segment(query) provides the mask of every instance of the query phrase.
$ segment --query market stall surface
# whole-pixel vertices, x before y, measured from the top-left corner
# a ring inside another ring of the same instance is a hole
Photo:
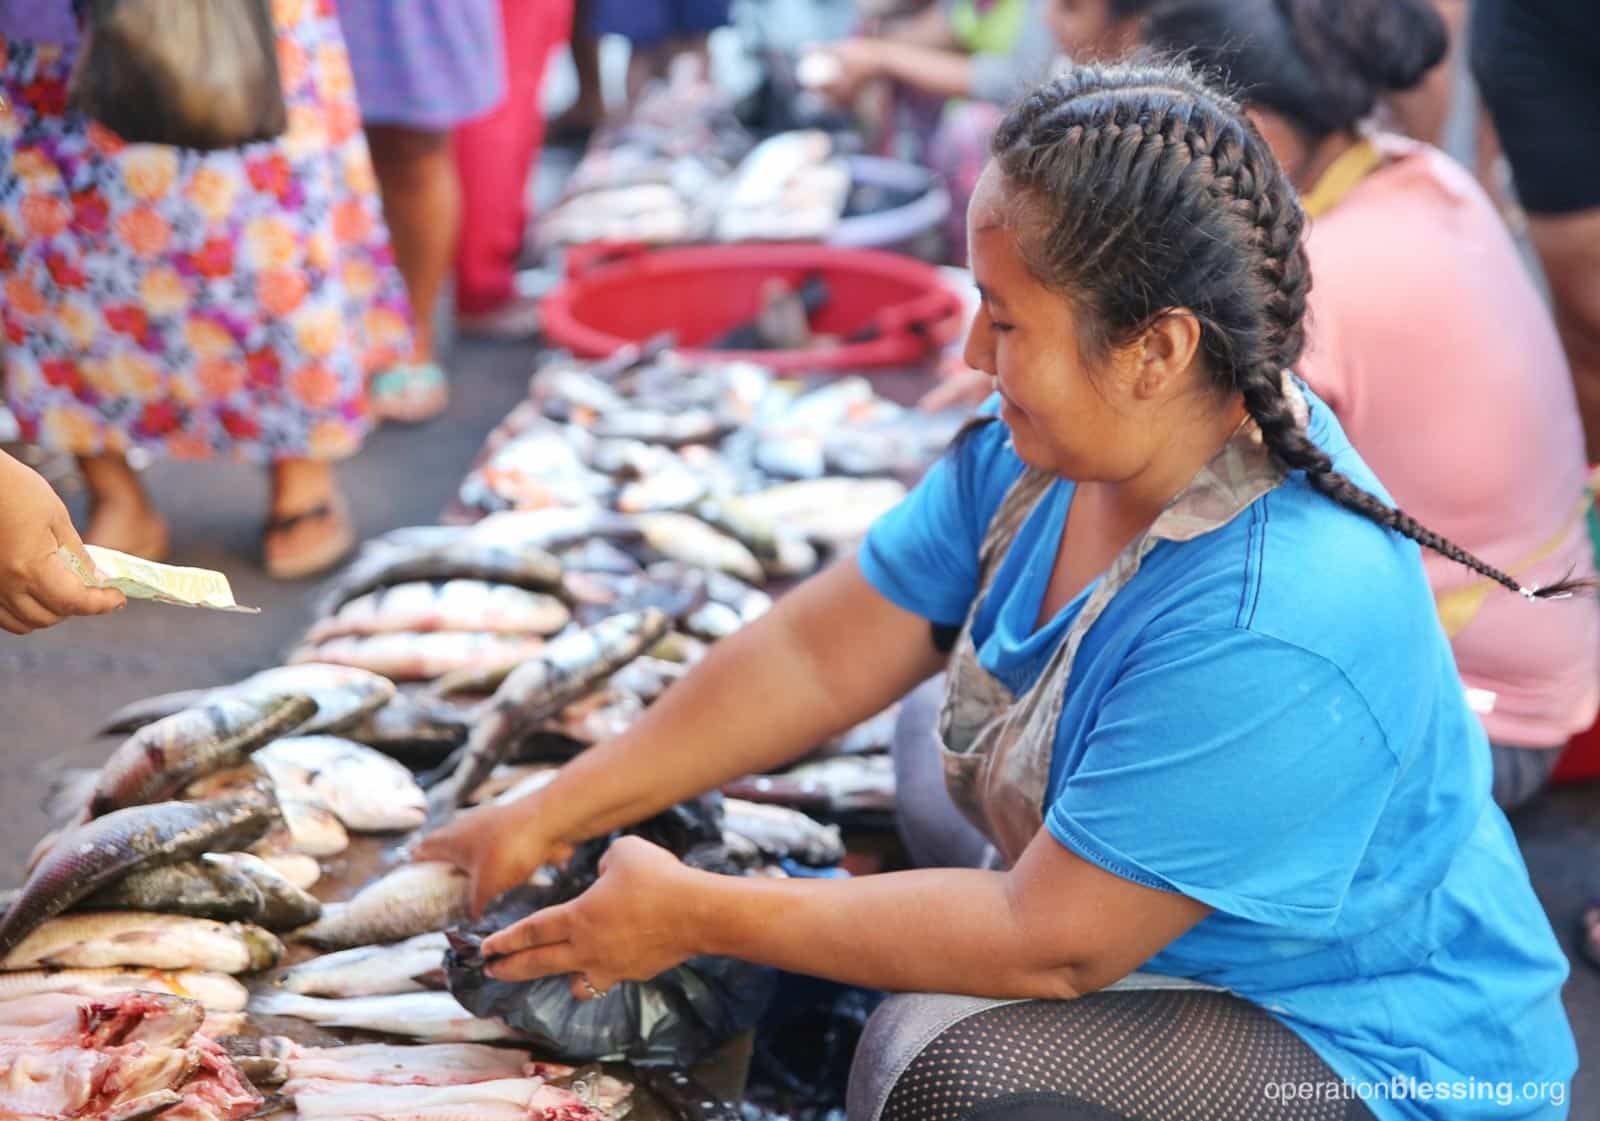
[[[220,615],[136,605],[110,619],[75,623],[23,640],[0,635],[0,742],[5,753],[0,808],[6,827],[0,837],[0,886],[17,884],[28,851],[47,824],[39,803],[53,776],[62,768],[102,763],[108,746],[93,735],[98,720],[120,704],[161,692],[224,683],[278,661],[309,621],[312,583],[280,584],[266,580],[257,561],[257,540],[266,497],[263,474],[239,465],[161,464],[150,471],[150,483],[173,527],[174,561],[226,570],[240,601],[264,608],[262,616]],[[454,401],[447,415],[422,428],[388,427],[374,435],[361,456],[340,468],[363,537],[400,525],[432,523],[451,496],[487,431],[524,396],[534,361],[532,348],[463,343],[454,354]],[[1600,785],[1570,787],[1546,796],[1513,820],[1542,900],[1569,950],[1576,916],[1600,884],[1594,856],[1600,841]],[[1584,1058],[1600,1055],[1600,972],[1576,960],[1566,996]],[[1600,1075],[1591,1064],[1576,1080],[1572,1117],[1591,1116],[1600,1108]]]

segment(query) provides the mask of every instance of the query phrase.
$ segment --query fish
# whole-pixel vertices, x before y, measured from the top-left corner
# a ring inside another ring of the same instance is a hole
[[[295,1084],[339,1082],[358,1085],[445,1086],[533,1076],[546,1077],[552,1064],[537,1062],[523,1051],[469,1043],[412,1045],[400,1047],[388,1044],[357,1044],[323,1048],[302,1046],[282,1037],[270,1037],[261,1043],[262,1056],[278,1059],[289,1068],[291,1093]]]
[[[515,1033],[499,1020],[475,1017],[464,1009],[448,992],[426,992],[333,1000],[268,989],[256,993],[249,1003],[249,1009],[255,1016],[285,1016],[328,1026],[382,1032],[433,1042],[489,1042],[516,1039]]]
[[[617,691],[635,696],[641,703],[650,704],[687,673],[686,667],[681,664],[646,655],[642,655],[612,675],[610,683]]]
[[[49,920],[30,934],[0,962],[0,969],[11,971],[32,968],[99,968],[129,966],[168,970],[199,970],[231,974],[255,972],[275,966],[284,949],[276,937],[257,927],[165,914],[133,912],[76,913]]]
[[[318,920],[322,916],[323,905],[314,897],[292,883],[261,858],[246,852],[206,853],[205,859],[243,876],[256,888],[260,901],[256,913],[251,917],[252,921],[273,932],[283,932],[297,929]]]
[[[774,601],[770,595],[733,577],[719,571],[707,571],[704,575],[706,589],[710,599],[734,610],[743,624],[748,625],[771,610]]]
[[[88,817],[97,818],[118,809],[167,800],[194,780],[245,761],[255,749],[301,725],[316,712],[315,701],[306,695],[287,694],[258,700],[225,699],[181,712],[140,729],[120,745],[102,768],[99,781],[87,807]]]
[[[403,632],[334,638],[298,648],[291,656],[291,663],[302,661],[330,662],[365,668],[396,680],[430,680],[453,672],[535,655],[544,644],[541,638],[493,633],[461,632],[407,633]]]
[[[271,668],[236,683],[207,690],[187,691],[143,700],[118,711],[101,730],[103,734],[130,732],[163,717],[228,697],[249,699],[284,694],[298,694],[311,697],[317,704],[316,713],[297,730],[304,734],[336,731],[359,721],[395,697],[395,685],[381,676],[348,666],[304,664]]]
[[[445,753],[466,741],[470,723],[450,706],[433,703],[429,697],[401,694],[388,704],[343,733],[347,738],[387,753],[421,759]],[[434,692],[454,675],[446,675],[433,685]]]
[[[638,697],[609,685],[569,706],[545,725],[544,730],[584,745],[602,742],[619,736],[635,723],[643,713],[645,705]]]
[[[532,636],[544,636],[559,632],[570,620],[570,610],[556,597],[519,588],[473,580],[454,580],[439,584],[419,582],[392,585],[358,597],[343,605],[334,615],[318,621],[307,634],[306,642],[316,644],[332,638],[400,632],[469,632]]]
[[[671,447],[711,442],[727,430],[727,424],[713,412],[703,409],[690,409],[674,413],[667,413],[639,407],[629,407],[598,416],[588,430],[597,438],[631,440]]]
[[[496,767],[488,778],[475,789],[468,800],[469,804],[475,805],[490,801],[511,801],[532,789],[536,789],[552,780],[560,768],[559,764],[549,763],[505,764]]]
[[[326,905],[321,920],[292,933],[294,939],[325,947],[349,947],[401,941],[422,934],[440,931],[466,917],[469,899],[469,879],[465,872],[446,862],[423,862],[403,865],[363,888],[347,902]]]
[[[188,970],[175,971],[129,968],[99,968],[95,969],[44,969],[0,973],[0,1002],[47,993],[69,993],[101,999],[115,998],[127,992],[144,991],[170,994],[196,1000],[208,1010],[237,1011],[246,1008],[248,995],[244,986],[228,974]]]
[[[858,811],[892,812],[894,806],[895,782],[892,758],[887,754],[839,756],[801,765],[780,774],[746,776],[723,785],[722,790],[729,797],[834,813]]]
[[[52,991],[0,1002],[0,1046],[22,1042],[70,1047],[101,1048],[137,1043],[153,1047],[173,1046],[188,1040],[200,1027],[207,1012],[197,1001],[165,993],[141,992],[107,1001],[68,992]]]
[[[261,753],[266,763],[303,774],[306,787],[336,814],[346,828],[359,832],[384,832],[408,830],[421,826],[426,818],[426,799],[410,770],[367,746],[335,737],[322,736],[281,738]]]
[[[710,642],[714,642],[728,637],[742,629],[744,623],[736,609],[719,602],[707,602],[683,619],[684,628],[692,635]]]
[[[275,847],[315,857],[330,857],[345,851],[349,845],[349,835],[341,820],[328,805],[313,794],[298,796],[280,794],[277,803],[282,816],[284,833],[268,834]]]
[[[278,851],[259,843],[254,848],[253,855],[258,857],[272,870],[293,886],[303,891],[309,891],[321,878],[321,866],[314,857],[301,853]]]
[[[530,659],[518,657],[490,665],[461,670],[441,676],[427,687],[427,696],[431,699],[441,699],[463,694],[480,696],[494,693],[511,673]],[[470,735],[470,713],[468,713],[468,735]]]
[[[724,831],[749,840],[767,857],[774,859],[790,858],[814,867],[826,867],[840,863],[846,854],[839,827],[832,825],[824,825],[798,811],[780,806],[726,798],[723,803]]]
[[[751,584],[763,584],[766,578],[765,571],[750,550],[738,541],[719,532],[697,518],[687,514],[675,513],[658,513],[638,516],[645,541],[651,548],[666,557],[692,566],[726,572]]]
[[[252,800],[199,803],[165,802],[116,810],[65,833],[36,866],[18,896],[0,920],[0,955],[8,953],[41,923],[57,915],[91,893],[141,865],[171,863],[199,855],[209,849],[243,847],[257,840],[268,829],[270,809]]]
[[[698,639],[678,631],[673,631],[666,634],[654,645],[648,649],[645,656],[662,661],[675,664],[686,669],[692,667],[704,658],[708,650],[708,645]]]
[[[574,1093],[535,1077],[442,1086],[361,1086],[337,1082],[322,1084],[315,1081],[300,1084],[294,1098],[300,1121],[367,1121],[378,1116],[390,1121],[543,1121],[558,1117],[565,1121],[609,1121],[608,1115],[587,1105]]]
[[[596,573],[619,576],[636,576],[642,573],[642,566],[626,551],[604,539],[593,538],[580,545],[566,549],[558,554],[569,581],[574,573]]]
[[[436,819],[455,809],[508,754],[522,736],[590,690],[655,643],[671,625],[668,616],[659,610],[648,609],[609,617],[591,628],[557,637],[537,657],[523,664],[510,674],[487,703],[485,714],[475,724],[454,773],[430,792],[430,812]]]
[[[515,586],[538,592],[555,592],[560,588],[561,566],[556,558],[538,546],[520,543],[499,544],[487,536],[476,537],[469,535],[451,544],[417,551],[383,550],[358,559],[335,578],[315,603],[317,615],[327,617],[355,598],[382,587],[410,582],[470,579]]]
[[[815,547],[803,536],[786,527],[780,522],[735,505],[725,498],[701,502],[691,511],[696,517],[745,545],[757,559],[769,578],[783,579],[796,578],[811,574],[820,566],[820,557]]]
[[[462,531],[467,542],[514,547],[533,547],[552,552],[557,552],[595,540],[623,543],[639,540],[640,533],[631,518],[599,507],[552,507],[538,510],[496,512]]]
[[[335,998],[386,995],[443,988],[442,963],[448,944],[444,932],[430,932],[390,945],[368,945],[323,955],[286,970],[275,981],[287,991],[303,995]]]
[[[223,921],[257,921],[263,910],[262,893],[251,878],[207,854],[200,859],[136,869],[110,885],[91,894],[82,901],[82,906],[91,911],[114,910],[153,911]]]
[[[900,503],[909,491],[897,480],[829,477],[780,485],[757,493],[725,498],[721,504],[731,517],[786,525],[815,543],[836,549],[852,548],[881,516]]]
[[[275,796],[271,777],[253,760],[206,776],[187,784],[178,795],[181,800],[201,802],[230,798],[250,798],[270,802]]]

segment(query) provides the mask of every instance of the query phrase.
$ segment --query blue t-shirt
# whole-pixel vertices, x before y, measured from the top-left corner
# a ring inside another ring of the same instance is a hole
[[[1051,834],[1072,852],[1126,879],[1200,900],[1214,911],[1141,968],[1224,987],[1264,1007],[1303,1037],[1383,1121],[1500,1121],[1563,1118],[1577,1052],[1559,995],[1568,967],[1530,884],[1509,825],[1491,799],[1488,743],[1469,707],[1414,544],[1336,505],[1295,475],[1223,526],[1188,542],[1160,541],[1086,634],[1073,666],[1054,748],[1044,819]],[[1003,423],[992,423],[939,463],[905,502],[875,525],[858,558],[868,581],[896,605],[942,625],[963,623],[978,591],[978,550],[990,520],[1023,469]],[[1016,692],[1031,687],[1090,591],[1034,631],[1074,488],[1059,480],[1024,523],[973,622],[980,663]],[[1312,437],[1354,483],[1387,497],[1325,406],[1309,394]]]

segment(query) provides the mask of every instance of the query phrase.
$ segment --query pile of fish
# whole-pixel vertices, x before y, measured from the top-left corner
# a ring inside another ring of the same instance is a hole
[[[105,1000],[58,993],[0,1000],[0,1116],[19,1121],[140,1121],[154,1117],[172,1121],[239,1121],[256,1115],[264,1100],[231,1057],[202,1030],[206,1012],[196,1001],[152,992],[136,992]]]
[[[538,240],[547,247],[606,242],[669,244],[704,241],[822,240],[832,233],[844,211],[851,185],[849,170],[826,132],[809,130],[781,133],[760,143],[737,119],[731,100],[690,66],[645,93],[624,117],[602,128],[590,141],[558,204],[539,221]]]

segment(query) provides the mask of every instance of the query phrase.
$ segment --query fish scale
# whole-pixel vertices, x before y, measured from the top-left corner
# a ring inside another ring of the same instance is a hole
[[[56,915],[102,886],[140,865],[178,862],[211,849],[239,848],[258,840],[270,824],[271,812],[268,806],[247,800],[200,803],[168,802],[120,809],[69,831],[41,860],[0,922],[0,956],[11,951],[42,922]]]

